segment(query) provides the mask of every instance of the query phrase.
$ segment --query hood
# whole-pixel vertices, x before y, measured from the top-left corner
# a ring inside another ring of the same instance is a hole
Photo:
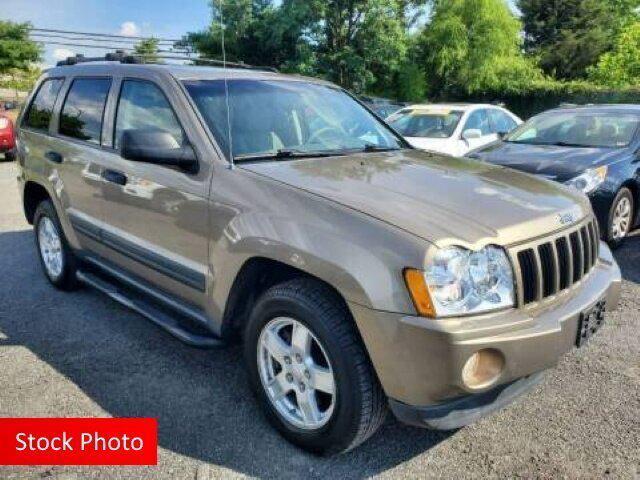
[[[570,215],[576,223],[591,212],[589,202],[585,196],[557,184],[512,170],[468,159],[439,156],[412,150],[375,154],[361,154],[339,157],[245,164],[242,168],[323,197],[364,213],[437,244],[456,244],[472,248],[491,243],[509,245],[562,229],[560,215]]]
[[[560,182],[565,182],[579,175],[587,169],[610,163],[624,155],[625,149],[602,148],[583,148],[542,145],[532,145],[503,142],[499,142],[477,150],[467,156],[492,163],[539,175]]]

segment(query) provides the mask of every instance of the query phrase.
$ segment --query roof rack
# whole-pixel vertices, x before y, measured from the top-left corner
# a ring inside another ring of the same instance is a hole
[[[254,66],[239,62],[226,62],[222,60],[203,57],[193,57],[178,55],[157,55],[153,54],[149,55],[129,53],[122,50],[118,50],[112,53],[108,53],[103,57],[85,57],[82,53],[58,62],[56,66],[70,66],[82,63],[105,62],[118,62],[124,64],[157,64],[159,60],[176,60],[193,62],[196,65],[208,65],[241,69],[264,71],[268,71],[278,73],[278,69],[271,67],[262,67]]]

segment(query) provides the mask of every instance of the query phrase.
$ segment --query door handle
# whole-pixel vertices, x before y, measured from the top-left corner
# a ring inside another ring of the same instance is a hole
[[[55,163],[60,164],[63,162],[63,157],[60,153],[53,151],[49,151],[45,153],[45,158],[51,162]]]
[[[127,184],[127,176],[120,172],[108,169],[103,171],[102,176],[108,182],[123,186]]]

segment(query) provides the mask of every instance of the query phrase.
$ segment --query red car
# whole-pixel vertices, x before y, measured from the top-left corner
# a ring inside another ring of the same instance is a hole
[[[0,115],[0,154],[4,154],[6,160],[13,161],[15,157],[15,149],[16,145],[15,138],[15,133],[13,123],[7,116]]]

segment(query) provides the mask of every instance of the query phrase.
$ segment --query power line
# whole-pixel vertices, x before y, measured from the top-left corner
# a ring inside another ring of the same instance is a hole
[[[83,44],[67,42],[47,41],[38,41],[38,43],[46,44],[47,45],[64,46],[82,48],[90,48],[108,50],[115,50],[134,51],[134,48],[120,46],[108,45]],[[172,49],[168,50],[158,49],[157,52],[160,53],[186,53],[180,50],[174,50]]]
[[[33,28],[29,31],[36,32],[58,34],[65,34],[78,35],[98,37],[113,38],[127,39],[140,40],[145,40],[151,38],[155,38],[160,41],[165,42],[170,42],[174,43],[182,41],[182,39],[175,39],[154,37],[131,36],[108,34],[104,34],[92,32],[86,32],[74,31],[51,29],[45,29]]]
[[[107,39],[91,37],[79,36],[74,36],[55,34],[31,33],[30,36],[33,37],[37,42],[39,38],[47,39],[56,38],[65,40],[82,41],[106,41]],[[128,44],[136,43],[140,40],[132,39],[128,40],[110,39],[107,40],[113,43]],[[176,42],[162,41],[158,41],[158,45],[172,45]]]

